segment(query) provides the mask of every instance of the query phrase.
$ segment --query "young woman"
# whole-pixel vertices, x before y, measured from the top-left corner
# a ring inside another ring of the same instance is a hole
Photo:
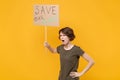
[[[79,80],[79,76],[80,77],[84,74],[91,68],[94,63],[93,59],[78,46],[71,43],[71,41],[73,41],[75,37],[74,33],[72,29],[68,27],[66,27],[61,29],[60,28],[59,35],[59,39],[61,40],[62,44],[57,47],[56,49],[51,47],[47,42],[44,43],[45,47],[46,47],[53,53],[59,53],[60,55],[60,62],[61,68],[60,66],[59,80]],[[86,67],[80,72],[77,72],[78,67],[79,63],[80,56],[81,57],[83,57],[88,63]]]

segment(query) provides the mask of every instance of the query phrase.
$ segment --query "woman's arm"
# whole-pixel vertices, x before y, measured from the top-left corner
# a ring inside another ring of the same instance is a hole
[[[77,72],[72,72],[71,71],[70,76],[74,78],[76,77],[79,77],[86,73],[93,65],[94,64],[94,60],[86,53],[85,52],[82,56],[88,63],[86,67],[80,72],[79,73]]]
[[[48,45],[48,42],[44,42],[44,45],[47,49],[48,47],[48,50],[52,53],[57,53],[57,49],[51,47],[49,43]]]
[[[85,74],[93,65],[95,62],[94,61],[88,54],[84,53],[82,56],[88,63],[86,67],[82,70],[81,75]]]

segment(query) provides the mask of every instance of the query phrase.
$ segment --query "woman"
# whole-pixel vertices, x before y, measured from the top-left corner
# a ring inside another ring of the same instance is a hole
[[[46,41],[44,45],[46,46],[44,47],[46,47],[53,53],[59,53],[60,55],[60,65],[61,65],[60,69],[59,80],[79,80],[79,76],[80,77],[84,74],[91,68],[94,63],[93,59],[78,46],[75,45],[70,42],[73,41],[75,37],[74,33],[72,29],[68,27],[66,27],[59,30],[59,38],[62,42],[62,44],[60,45],[55,49],[50,46]],[[80,72],[77,72],[79,61],[80,57],[83,57],[88,63],[86,67]]]

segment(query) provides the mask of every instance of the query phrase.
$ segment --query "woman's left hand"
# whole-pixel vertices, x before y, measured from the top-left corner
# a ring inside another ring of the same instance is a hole
[[[72,78],[78,77],[82,76],[82,74],[77,72],[71,72],[70,75]]]

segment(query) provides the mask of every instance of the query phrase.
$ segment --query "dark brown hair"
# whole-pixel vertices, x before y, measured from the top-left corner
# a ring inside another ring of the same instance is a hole
[[[66,27],[59,30],[59,36],[61,32],[67,36],[69,37],[70,41],[74,40],[75,37],[73,29],[71,29],[70,27]],[[59,38],[60,40],[60,35]]]

